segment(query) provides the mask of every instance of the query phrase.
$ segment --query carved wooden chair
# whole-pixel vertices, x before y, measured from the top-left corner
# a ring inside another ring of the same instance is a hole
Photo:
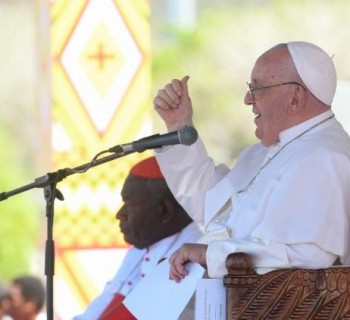
[[[252,268],[251,258],[246,253],[233,253],[228,256],[226,263],[228,273],[224,278],[224,282],[227,292],[227,320],[244,319],[277,319],[281,320],[288,319],[298,319],[302,320],[317,319],[327,320],[336,319],[350,319],[350,266],[334,266],[330,268],[313,270],[296,268],[275,270],[262,275],[256,274]]]

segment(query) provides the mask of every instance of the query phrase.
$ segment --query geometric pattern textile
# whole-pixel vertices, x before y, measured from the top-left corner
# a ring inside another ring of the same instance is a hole
[[[150,89],[151,82],[150,65],[150,4],[145,0],[56,0],[50,2],[49,13],[50,26],[51,86],[51,125],[52,169],[72,168],[88,162],[99,152],[115,145],[129,142],[151,134],[150,114],[151,110]],[[131,166],[142,158],[149,156],[148,152],[129,155],[103,164],[90,169],[84,173],[68,176],[57,185],[64,197],[64,201],[56,201],[53,232],[56,252],[54,285],[55,313],[56,319],[68,319],[77,312],[81,312],[86,306],[102,289],[101,284],[108,280],[107,273],[114,274],[127,246],[119,230],[115,215],[121,204],[120,193],[123,182]],[[110,270],[106,271],[106,264],[110,264]]]

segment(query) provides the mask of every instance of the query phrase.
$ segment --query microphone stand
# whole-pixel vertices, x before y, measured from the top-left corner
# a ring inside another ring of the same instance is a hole
[[[44,176],[38,178],[32,183],[23,186],[8,192],[0,193],[0,202],[12,196],[34,188],[44,188],[44,195],[46,202],[47,232],[47,238],[45,248],[45,264],[46,286],[46,302],[47,320],[53,320],[54,315],[53,308],[53,283],[55,254],[54,249],[53,232],[54,210],[54,202],[56,198],[62,201],[65,199],[62,194],[56,187],[57,183],[61,181],[68,176],[77,173],[81,173],[85,172],[92,167],[94,167],[132,153],[136,151],[131,150],[125,153],[120,147],[116,147],[116,151],[114,154],[97,159],[98,156],[109,151],[103,151],[96,155],[92,161],[81,165],[72,169],[70,168],[60,169],[56,172],[48,173]]]

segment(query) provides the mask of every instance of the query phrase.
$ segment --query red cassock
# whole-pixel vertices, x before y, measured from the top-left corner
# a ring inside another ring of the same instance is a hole
[[[122,302],[124,299],[126,297],[120,294],[117,294],[107,307],[99,318],[99,320],[137,320],[129,311]]]

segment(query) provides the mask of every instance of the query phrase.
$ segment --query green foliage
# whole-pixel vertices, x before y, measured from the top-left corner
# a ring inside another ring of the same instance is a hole
[[[35,25],[33,12],[34,8],[34,0],[0,1],[1,45],[0,76],[1,81],[0,92],[0,117],[1,121],[0,140],[1,155],[0,160],[0,192],[8,192],[29,183],[34,180],[35,147],[38,141],[37,132],[38,128],[34,120],[36,115],[34,99],[35,85],[34,35]],[[15,195],[0,202],[0,281],[9,281],[12,277],[22,273],[28,273],[32,271],[36,261],[42,229],[42,220],[40,216],[44,210],[36,197],[40,190],[36,189]]]
[[[0,279],[9,281],[13,276],[22,273],[28,273],[31,269],[34,255],[37,250],[40,233],[41,221],[39,214],[39,209],[33,196],[33,191],[28,191],[8,198],[0,203],[0,213],[1,217],[0,230]],[[24,171],[25,165],[23,160],[16,156],[15,149],[9,135],[0,131],[0,146],[3,151],[0,160],[1,175],[0,188],[1,192],[7,192],[22,186],[18,185],[19,181],[23,181],[28,174]]]

